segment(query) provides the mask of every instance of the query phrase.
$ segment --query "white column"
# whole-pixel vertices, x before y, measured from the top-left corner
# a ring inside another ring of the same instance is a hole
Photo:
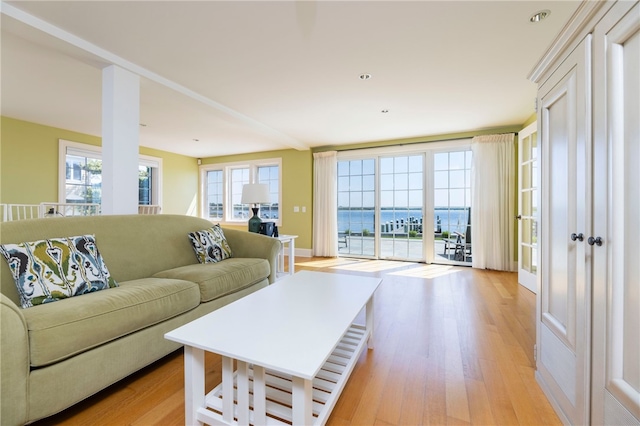
[[[140,79],[138,75],[113,65],[103,69],[102,90],[102,214],[136,214],[138,202],[139,125],[140,105]]]

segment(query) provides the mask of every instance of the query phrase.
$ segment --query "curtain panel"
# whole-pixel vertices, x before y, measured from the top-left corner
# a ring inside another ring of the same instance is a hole
[[[473,137],[471,145],[473,154],[472,167],[472,204],[471,227],[473,231],[472,250],[473,254],[472,265],[475,268],[511,271],[516,270],[514,259],[515,235],[513,222],[515,202],[515,150],[514,146],[515,134],[488,135]]]
[[[338,248],[337,199],[337,151],[329,151],[327,152],[314,153],[314,191],[313,214],[313,255],[323,257],[338,257]]]

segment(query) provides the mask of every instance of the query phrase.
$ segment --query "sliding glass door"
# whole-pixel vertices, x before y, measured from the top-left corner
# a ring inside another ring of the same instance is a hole
[[[338,241],[339,253],[367,257],[375,256],[376,231],[375,190],[375,160],[374,158],[338,162]]]
[[[424,259],[422,234],[424,198],[423,183],[423,172],[424,154],[417,155],[386,157],[380,158],[380,216],[381,220],[380,257],[384,259],[403,259],[420,261]]]
[[[338,246],[340,255],[347,256],[456,264],[470,264],[472,256],[470,223],[471,177],[471,153],[468,140],[452,143],[437,143],[423,144],[420,149],[403,152],[390,152],[386,154],[381,150],[356,157],[357,153],[349,153],[338,160]]]
[[[436,152],[433,157],[434,178],[433,205],[433,213],[435,220],[433,247],[434,255],[433,263],[445,263],[470,264],[472,257],[471,242],[472,238],[471,221],[471,162],[472,152],[468,150]]]

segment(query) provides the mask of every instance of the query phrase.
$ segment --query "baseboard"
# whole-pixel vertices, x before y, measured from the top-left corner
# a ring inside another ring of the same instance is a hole
[[[295,257],[305,257],[309,258],[313,257],[313,254],[311,249],[304,249],[296,248],[295,251]]]

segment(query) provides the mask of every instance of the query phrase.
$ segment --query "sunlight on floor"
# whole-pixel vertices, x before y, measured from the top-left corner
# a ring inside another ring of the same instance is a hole
[[[296,266],[311,268],[329,268],[339,270],[369,272],[378,272],[401,268],[406,268],[401,270],[393,272],[388,272],[388,274],[410,277],[431,279],[455,273],[460,271],[458,267],[447,265],[427,265],[403,261],[379,260],[373,260],[350,258],[329,258],[327,259],[298,262],[296,262]]]
[[[398,275],[410,277],[423,278],[430,278],[430,279],[439,277],[459,272],[461,270],[452,266],[444,265],[435,265],[425,265],[418,267],[395,272],[390,272],[389,275]]]
[[[405,262],[400,261],[378,260],[372,260],[368,261],[335,266],[331,268],[334,269],[354,271],[373,272],[376,272],[408,266],[415,265],[415,263]]]
[[[349,258],[331,258],[333,259],[317,260],[306,262],[296,262],[296,265],[303,267],[324,268],[328,268],[340,270],[372,272],[376,272],[403,267],[416,265],[416,263],[401,261],[377,260],[373,260]]]
[[[296,262],[295,265],[298,266],[307,267],[320,268],[331,267],[345,264],[349,264],[365,262],[370,262],[365,259],[341,258],[328,258],[328,259],[308,261],[309,262]]]

